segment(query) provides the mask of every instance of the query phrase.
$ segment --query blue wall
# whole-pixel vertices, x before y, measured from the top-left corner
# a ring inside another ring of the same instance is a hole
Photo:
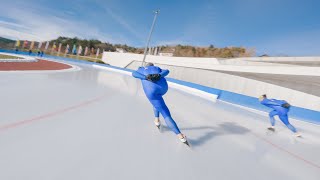
[[[231,92],[204,86],[197,84],[180,80],[169,78],[167,78],[168,81],[183,85],[189,87],[197,89],[208,93],[218,95],[218,99],[231,103],[262,111],[268,112],[272,110],[264,106],[259,103],[258,98]],[[289,116],[293,118],[309,122],[316,124],[320,124],[320,112],[308,109],[293,106],[289,112]],[[88,64],[92,65],[93,64],[98,64],[93,62],[84,61],[80,61],[75,59],[61,57],[46,55],[44,57],[72,62]],[[134,72],[129,69],[121,68],[103,64],[99,64],[100,65],[130,72]],[[0,48],[0,52],[16,53],[15,51],[9,50],[1,50]],[[28,55],[28,52],[18,52],[18,54]],[[37,54],[33,54],[34,57]]]

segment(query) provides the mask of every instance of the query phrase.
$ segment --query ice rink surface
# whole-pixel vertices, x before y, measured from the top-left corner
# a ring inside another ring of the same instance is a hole
[[[269,125],[268,117],[254,113],[226,103],[218,101],[216,103],[187,94],[178,90],[170,89],[165,98],[175,120],[190,141],[192,149],[181,143],[170,130],[164,126],[160,133],[153,123],[153,112],[151,106],[145,97],[139,81],[131,77],[117,73],[92,68],[77,64],[81,69],[68,72],[18,73],[0,73],[1,94],[0,145],[0,180],[104,180],[109,179],[126,180],[130,179],[141,180],[232,180],[236,179],[251,180],[320,180],[320,126],[298,121],[291,121],[302,134],[303,138],[294,138],[291,133],[278,120],[276,125],[277,131],[271,135],[266,129]]]

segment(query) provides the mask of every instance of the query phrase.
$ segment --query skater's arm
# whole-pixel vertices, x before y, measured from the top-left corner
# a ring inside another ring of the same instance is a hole
[[[146,79],[146,77],[143,72],[144,72],[144,67],[139,67],[137,70],[132,73],[132,76],[139,79],[144,80]]]
[[[169,74],[169,70],[161,70],[161,74],[160,72],[161,77],[164,77],[168,75]]]
[[[132,76],[139,79],[144,80],[146,80],[146,76],[142,74],[137,71],[133,71],[135,72],[132,72]]]
[[[276,106],[280,106],[282,105],[272,100],[268,99],[264,99],[261,103],[261,104],[266,105]]]

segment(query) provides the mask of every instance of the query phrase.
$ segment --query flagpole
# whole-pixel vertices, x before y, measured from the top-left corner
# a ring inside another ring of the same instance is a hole
[[[153,12],[155,13],[153,21],[149,34],[149,35],[146,46],[144,50],[144,55],[143,60],[141,66],[144,66],[144,63],[146,58],[148,47],[150,42],[151,36],[153,32],[154,27],[157,17],[157,16],[160,12],[160,10],[157,10]]]

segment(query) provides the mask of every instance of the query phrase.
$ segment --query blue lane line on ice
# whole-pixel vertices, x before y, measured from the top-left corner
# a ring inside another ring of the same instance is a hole
[[[167,78],[168,81],[199,90],[212,94],[217,95],[220,100],[234,104],[240,105],[246,107],[265,112],[271,111],[271,109],[261,105],[258,100],[258,98],[244,95],[228,91],[218,89],[189,82],[184,81],[171,78]],[[308,109],[293,106],[290,111],[289,114],[290,117],[304,121],[316,124],[320,124],[320,112]],[[116,69],[129,72],[133,72],[133,70],[102,64],[91,62],[85,61],[81,61],[74,59],[54,56],[46,55],[45,54],[44,58],[49,58],[66,61],[78,63],[92,65],[98,65]],[[0,52],[16,53],[12,50],[4,50],[0,49]],[[18,54],[28,55],[28,52],[18,52]],[[32,55],[35,56],[35,54]]]

